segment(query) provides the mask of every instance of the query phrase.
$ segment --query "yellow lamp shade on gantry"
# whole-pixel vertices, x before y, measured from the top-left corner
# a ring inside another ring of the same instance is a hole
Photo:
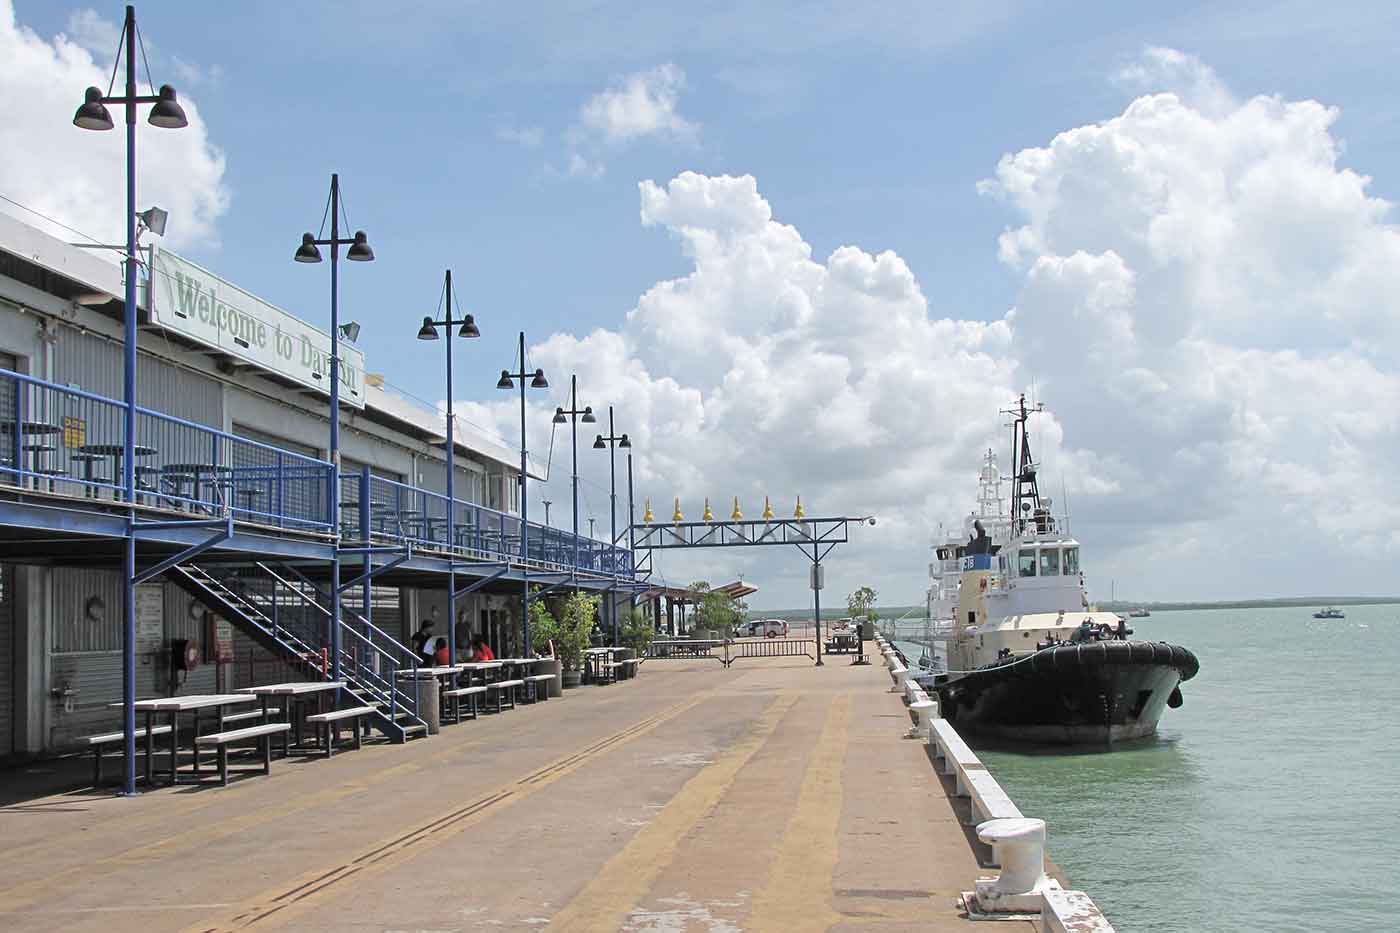
[[[649,524],[654,523],[655,519],[648,497],[645,501],[645,506],[643,520],[644,523]]]
[[[705,499],[702,520],[707,522],[711,522],[715,521],[708,497]]]
[[[800,520],[805,518],[805,511],[802,505],[800,495],[797,498],[794,518]]]
[[[678,496],[675,500],[675,505],[673,517],[673,521],[676,523],[680,523],[684,521],[684,517],[679,504],[679,499]]]
[[[765,496],[764,510],[762,514],[763,521],[772,521],[775,516],[770,504],[769,497]]]
[[[743,514],[740,508],[738,496],[734,497],[734,507],[731,516],[731,520],[737,522],[743,520]]]

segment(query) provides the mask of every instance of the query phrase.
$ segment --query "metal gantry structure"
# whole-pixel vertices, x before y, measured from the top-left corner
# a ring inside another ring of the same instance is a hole
[[[794,546],[811,562],[811,587],[813,592],[816,632],[816,666],[822,666],[821,609],[820,593],[824,583],[822,562],[836,546],[849,541],[850,524],[876,524],[873,516],[806,517],[799,515],[789,518],[767,517],[754,520],[733,519],[708,521],[634,524],[629,527],[629,543],[633,552],[647,552],[637,562],[637,572],[645,577],[650,573],[652,552],[659,550],[689,550],[709,548],[736,548]]]

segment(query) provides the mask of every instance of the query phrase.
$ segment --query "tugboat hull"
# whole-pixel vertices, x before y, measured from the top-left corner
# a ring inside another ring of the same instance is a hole
[[[1180,683],[1196,675],[1199,663],[1188,649],[1163,643],[1120,641],[1104,641],[1078,645],[1063,645],[1005,661],[935,686],[939,694],[942,713],[961,732],[1035,744],[1106,745],[1153,735],[1165,706],[1181,704]]]

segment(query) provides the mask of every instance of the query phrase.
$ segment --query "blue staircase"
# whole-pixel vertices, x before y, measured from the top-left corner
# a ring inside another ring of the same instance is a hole
[[[167,577],[203,604],[225,618],[265,648],[287,661],[308,679],[331,680],[329,631],[331,615],[326,594],[290,567],[261,562],[235,566],[181,564],[167,571]],[[342,609],[341,629],[340,675],[350,702],[376,708],[371,724],[395,743],[427,734],[427,726],[420,715],[415,676],[401,680],[398,673],[417,670],[417,654],[361,616]]]

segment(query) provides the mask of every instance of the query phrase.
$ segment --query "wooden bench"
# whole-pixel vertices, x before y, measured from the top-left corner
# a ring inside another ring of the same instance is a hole
[[[80,741],[85,743],[94,750],[94,786],[99,786],[102,781],[102,757],[104,747],[125,741],[125,730],[84,737]],[[151,737],[170,733],[170,726],[166,725],[153,726],[149,733]],[[145,727],[138,727],[135,731],[135,738],[139,740],[149,737]]]
[[[969,771],[986,771],[985,766],[946,719],[936,719],[931,721],[929,743],[935,747],[936,755],[944,759],[944,773],[956,776],[956,796],[969,796],[965,778]]]
[[[196,737],[195,742],[196,748],[213,746],[217,748],[221,786],[228,786],[228,744],[249,739],[258,739],[261,747],[263,762],[262,774],[270,774],[271,756],[271,736],[279,734],[283,736],[284,754],[286,750],[286,736],[291,730],[290,723],[265,723],[263,724]]]
[[[478,697],[486,695],[488,687],[481,685],[449,689],[441,692],[439,697],[444,701],[451,700],[450,704],[445,705],[452,718],[443,720],[454,723],[462,721],[461,697],[468,697],[472,720],[478,718],[480,712],[478,704]]]
[[[493,691],[495,695],[495,711],[501,713],[506,696],[510,701],[510,708],[515,708],[515,689],[524,686],[524,680],[518,679],[491,682],[486,685],[489,699]]]
[[[316,726],[318,746],[324,738],[324,753],[327,758],[332,756],[335,743],[339,741],[339,727],[341,722],[348,720],[356,720],[377,712],[376,707],[368,705],[363,705],[306,716],[306,722]],[[355,721],[350,724],[354,735],[353,748],[357,750],[362,747],[362,735],[359,723]]]
[[[547,684],[556,677],[552,674],[535,674],[524,678],[527,694],[527,700],[532,703],[548,699],[549,692]]]

